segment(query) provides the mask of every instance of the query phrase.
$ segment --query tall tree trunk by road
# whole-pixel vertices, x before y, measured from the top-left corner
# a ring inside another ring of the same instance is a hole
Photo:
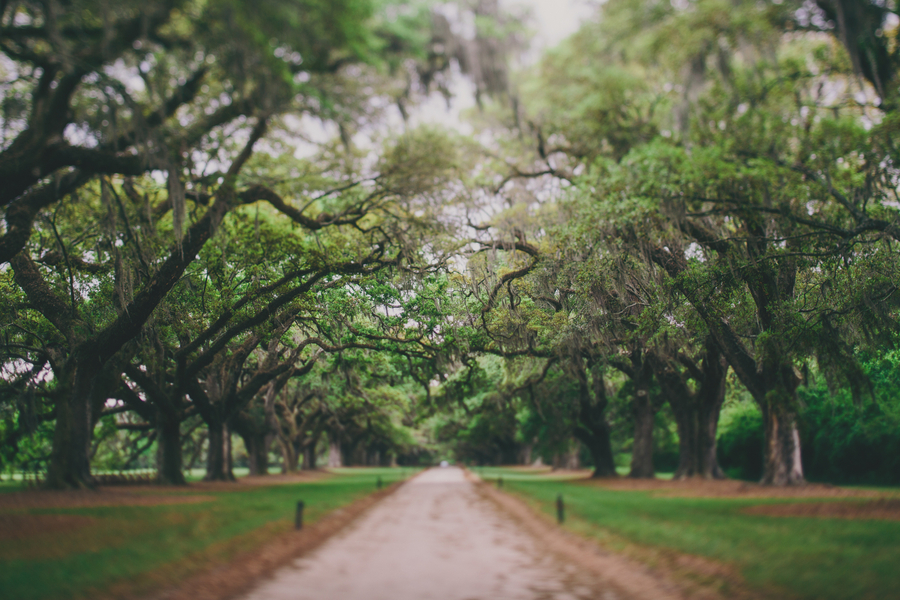
[[[340,441],[335,438],[331,438],[329,441],[328,466],[329,468],[342,467],[343,464]]]
[[[767,393],[760,398],[755,398],[761,409],[764,423],[764,459],[761,483],[775,485],[787,485],[803,483],[804,479],[801,458],[799,433],[797,425],[797,410],[796,389],[799,381],[794,372],[792,365],[778,365],[773,368],[763,370],[762,376],[768,375],[767,380],[769,384]]]
[[[636,392],[632,404],[632,411],[634,422],[634,435],[632,453],[631,469],[628,477],[637,478],[653,478],[655,474],[653,463],[653,432],[655,417],[655,412],[653,408],[649,392],[646,388],[639,388]]]
[[[294,473],[298,470],[299,456],[299,452],[295,447],[291,440],[279,437],[278,441],[282,456],[282,473]]]
[[[249,471],[250,475],[259,476],[268,475],[268,446],[267,441],[270,441],[265,433],[254,432],[245,436],[241,436],[247,450]]]
[[[303,470],[315,470],[317,467],[317,448],[322,432],[321,428],[317,428],[317,429],[306,444],[304,451],[304,459]]]
[[[705,323],[732,369],[760,407],[764,421],[765,438],[764,451],[764,472],[760,483],[774,485],[791,485],[804,483],[800,449],[800,440],[797,428],[797,404],[796,391],[799,381],[793,370],[793,364],[789,357],[783,356],[774,344],[766,350],[767,356],[757,358],[725,320],[712,311],[695,288],[679,283],[678,288],[685,296]],[[747,284],[757,306],[757,313],[763,331],[774,331],[771,303],[793,291],[793,264],[788,264],[777,274],[764,271]],[[667,248],[657,247],[651,253],[652,259],[677,281],[686,269],[686,260],[682,253],[673,252]],[[692,227],[700,241],[715,238],[695,223]]]
[[[271,443],[275,437],[269,426],[268,415],[253,415],[246,412],[239,412],[232,420],[232,430],[242,438],[248,457],[249,475],[262,476],[268,474],[268,454]]]
[[[603,374],[598,363],[591,363],[591,379],[589,383],[582,359],[579,355],[573,362],[572,366],[579,385],[579,407],[577,424],[573,431],[574,436],[585,445],[591,455],[594,465],[592,477],[596,478],[617,476],[611,445],[611,431],[605,415],[608,402]]]
[[[654,444],[653,435],[655,420],[655,415],[659,407],[654,404],[650,391],[653,376],[650,357],[646,355],[640,347],[632,351],[629,357],[629,365],[621,365],[617,367],[630,377],[634,385],[634,396],[632,402],[632,413],[634,421],[634,431],[631,466],[629,474],[630,478],[655,478],[655,472],[653,461],[653,448]]]
[[[158,446],[157,453],[157,481],[162,484],[175,485],[185,485],[185,481],[182,468],[182,442],[180,428],[180,420],[177,416],[161,408],[157,412],[157,442]]]
[[[725,478],[718,463],[716,451],[716,436],[720,410],[724,399],[727,367],[714,339],[710,337],[706,341],[701,367],[688,357],[668,358],[655,358],[653,364],[657,379],[672,409],[678,430],[679,442],[679,463],[674,478],[681,479],[697,476],[705,478]],[[693,379],[698,386],[695,392],[688,386],[688,379]],[[685,366],[684,372],[678,365]]]
[[[71,387],[63,392],[63,396],[57,403],[56,420],[51,458],[48,468],[46,486],[52,489],[79,488],[91,487],[94,483],[91,474],[89,457],[94,421],[92,413],[92,390],[95,371],[86,361],[76,361],[74,368]]]
[[[231,470],[231,454],[230,433],[225,422],[217,421],[208,426],[209,438],[207,461],[207,470],[204,481],[234,481],[235,478]]]
[[[589,431],[584,428],[576,428],[575,435],[580,442],[584,444],[591,456],[594,465],[593,478],[613,477],[617,475],[611,445],[610,431],[608,425],[598,431]]]

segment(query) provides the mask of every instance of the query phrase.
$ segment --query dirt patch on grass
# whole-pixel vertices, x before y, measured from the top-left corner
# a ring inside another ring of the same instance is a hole
[[[750,592],[740,575],[730,567],[702,557],[633,545],[611,551],[595,541],[563,529],[550,518],[520,498],[495,489],[489,480],[482,482],[469,472],[469,477],[480,482],[478,488],[483,495],[494,502],[534,536],[550,551],[561,557],[564,561],[573,563],[593,573],[624,597],[633,600],[668,600],[681,599],[720,600],[724,598],[743,600],[756,600],[759,596]]]
[[[7,492],[0,494],[0,511],[14,510],[122,506],[151,506],[194,503],[214,501],[216,497],[201,494],[207,492],[239,491],[243,488],[309,482],[327,477],[330,473],[326,469],[285,474],[243,477],[231,482],[193,482],[185,486],[174,486],[150,484],[139,484],[107,486],[100,486],[92,490],[45,490],[37,489]]]
[[[0,543],[18,540],[44,534],[52,534],[56,535],[65,534],[90,526],[97,521],[92,517],[73,515],[33,515],[29,514],[19,515],[0,515]]]
[[[695,479],[679,480],[635,479],[623,477],[619,478],[585,479],[580,482],[586,485],[593,485],[619,491],[648,491],[660,496],[683,497],[732,498],[877,498],[887,496],[884,492],[869,490],[839,487],[826,484],[808,484],[787,487],[765,486],[759,484],[734,480],[713,480]],[[886,494],[891,497],[898,494]]]
[[[11,511],[35,509],[77,508],[119,506],[151,506],[215,501],[215,496],[193,494],[194,488],[169,488],[153,486],[134,487],[126,491],[119,488],[99,488],[95,490],[76,490],[66,491],[36,490],[12,492],[0,495],[0,511]]]
[[[834,518],[856,520],[893,520],[900,521],[900,499],[893,499],[883,498],[865,502],[827,502],[817,503],[803,502],[799,503],[751,506],[743,511],[748,514],[781,517]]]
[[[247,486],[263,486],[284,484],[301,483],[313,481],[323,478],[332,474],[326,470],[318,470],[298,471],[294,473],[282,474],[274,474],[259,476],[247,476],[238,479],[236,483]],[[196,485],[217,485],[212,482],[201,482]],[[226,483],[223,485],[232,485]]]

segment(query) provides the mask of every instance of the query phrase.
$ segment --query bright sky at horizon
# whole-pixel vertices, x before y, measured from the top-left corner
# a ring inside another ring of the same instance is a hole
[[[541,48],[551,47],[557,44],[577,30],[581,22],[594,13],[596,0],[501,0],[501,5],[505,7],[525,6],[530,8],[533,14],[532,24],[536,32],[536,45]]]
[[[530,9],[532,16],[529,25],[534,33],[529,60],[536,60],[543,51],[558,44],[578,29],[582,22],[595,13],[597,4],[604,0],[500,0],[501,8],[508,10],[524,7]],[[453,95],[449,103],[439,94],[435,92],[412,109],[409,124],[403,124],[398,111],[387,110],[388,122],[375,128],[382,131],[387,130],[401,131],[407,127],[428,123],[454,128],[465,134],[472,134],[471,126],[461,118],[461,113],[475,105],[474,84],[461,75],[457,75],[451,87]],[[312,154],[320,143],[338,134],[335,125],[305,116],[294,120],[294,126],[303,131],[313,143],[297,141],[295,156],[304,156]],[[370,131],[354,137],[356,144],[367,145],[372,142]]]
[[[529,26],[533,28],[534,36],[529,60],[536,60],[543,51],[558,44],[577,30],[583,21],[593,15],[596,9],[597,0],[500,0],[501,7],[510,11],[522,6],[530,9],[532,16]],[[448,107],[445,99],[435,92],[414,109],[410,124],[433,123],[454,127],[465,133],[471,133],[471,127],[460,118],[460,112],[475,106],[474,87],[471,82],[460,75],[456,77],[452,88],[453,96]]]

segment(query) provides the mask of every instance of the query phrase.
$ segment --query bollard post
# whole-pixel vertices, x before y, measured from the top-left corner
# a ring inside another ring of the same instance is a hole
[[[376,486],[377,490],[381,490],[383,484],[380,476],[378,476],[376,482]]]
[[[304,501],[298,501],[296,506],[295,525],[295,530],[301,530],[303,526],[303,519]]]
[[[564,511],[564,503],[563,498],[560,493],[557,498],[557,518],[559,524],[563,524],[565,518]]]

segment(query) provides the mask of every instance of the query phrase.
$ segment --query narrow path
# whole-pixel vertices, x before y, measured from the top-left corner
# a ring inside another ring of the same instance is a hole
[[[613,600],[618,597],[610,591],[604,591],[591,576],[559,561],[541,548],[541,543],[516,527],[515,523],[482,498],[460,469],[444,468],[426,471],[407,483],[350,527],[252,591],[244,600]]]

